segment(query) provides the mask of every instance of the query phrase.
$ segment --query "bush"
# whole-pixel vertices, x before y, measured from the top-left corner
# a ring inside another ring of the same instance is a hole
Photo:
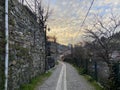
[[[49,76],[53,73],[49,71],[49,72],[43,74],[39,76],[32,79],[29,84],[22,85],[19,90],[34,90],[37,86],[42,84],[45,79],[49,77]]]

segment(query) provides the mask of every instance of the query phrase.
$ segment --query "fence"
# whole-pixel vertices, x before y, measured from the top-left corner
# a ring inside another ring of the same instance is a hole
[[[109,73],[109,69],[106,63],[100,60],[101,61],[97,60],[91,60],[93,59],[85,60],[75,59],[78,66],[84,68],[84,72],[92,77],[97,81],[101,83],[100,84],[106,87],[107,87],[108,83]],[[115,69],[113,69],[115,73],[116,77],[116,79],[118,83],[115,84],[118,84],[119,87],[120,81],[120,63],[118,62],[114,64],[113,67]]]

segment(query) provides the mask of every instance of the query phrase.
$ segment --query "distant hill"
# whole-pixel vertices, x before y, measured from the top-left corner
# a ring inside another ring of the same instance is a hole
[[[56,53],[56,51],[57,49],[57,53],[60,54],[64,53],[65,51],[69,50],[68,46],[63,45],[58,43],[52,42],[50,40],[51,46],[51,51],[52,53]]]

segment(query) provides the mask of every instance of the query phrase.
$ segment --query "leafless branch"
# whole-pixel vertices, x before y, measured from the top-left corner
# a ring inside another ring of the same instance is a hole
[[[112,43],[114,38],[113,39],[113,35],[117,32],[117,29],[120,25],[120,18],[119,20],[116,15],[115,17],[112,13],[111,17],[110,17],[108,22],[104,22],[104,20],[101,16],[100,18],[96,16],[95,20],[97,21],[93,24],[93,28],[91,29],[86,29],[86,32],[88,36],[94,39],[94,42],[95,40],[97,44],[95,45],[100,46],[99,49],[103,50],[98,53],[100,57],[104,58],[104,60],[108,63],[110,58],[110,54],[111,55],[113,46],[110,44]],[[102,37],[106,37],[104,38],[102,40]],[[115,43],[115,40],[114,41]]]

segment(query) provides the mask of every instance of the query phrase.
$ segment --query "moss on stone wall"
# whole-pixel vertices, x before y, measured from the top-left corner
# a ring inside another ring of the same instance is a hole
[[[44,72],[45,70],[44,66],[45,62],[45,47],[44,49],[45,42],[44,35],[44,28],[40,28],[39,24],[37,22],[35,15],[29,10],[27,6],[24,6],[15,0],[9,0],[9,32],[10,36],[9,38],[10,42],[9,47],[10,45],[9,66],[9,84],[8,82],[9,88],[11,90],[16,90],[20,87],[19,86],[24,84],[29,83],[30,80],[36,76],[37,76]]]
[[[15,46],[16,50],[18,51],[16,55],[16,56],[21,57],[23,57],[26,56],[24,57],[29,56],[29,52],[28,48],[26,48],[19,46]]]
[[[9,21],[9,25],[15,26],[15,22],[14,19],[10,19]]]

